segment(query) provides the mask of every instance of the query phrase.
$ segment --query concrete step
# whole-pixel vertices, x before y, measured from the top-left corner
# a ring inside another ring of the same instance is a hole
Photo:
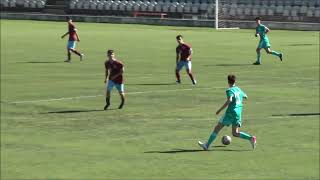
[[[45,8],[48,9],[64,9],[67,7],[64,5],[46,5]]]
[[[66,14],[65,10],[63,9],[45,9],[41,12],[48,14],[58,14],[62,15]]]

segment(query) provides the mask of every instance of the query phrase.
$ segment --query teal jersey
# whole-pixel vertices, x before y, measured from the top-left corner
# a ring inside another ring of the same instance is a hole
[[[228,106],[226,113],[241,113],[242,108],[243,104],[243,98],[247,98],[247,96],[239,87],[235,86],[234,86],[227,89],[226,92],[228,98],[232,97],[232,101]]]
[[[256,34],[259,34],[260,36],[260,41],[269,41],[268,36],[267,38],[266,31],[267,27],[265,25],[261,24],[260,25],[256,27]]]

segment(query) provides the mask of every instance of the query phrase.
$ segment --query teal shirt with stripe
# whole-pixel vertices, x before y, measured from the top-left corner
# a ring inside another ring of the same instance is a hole
[[[261,24],[260,25],[256,27],[256,34],[259,34],[260,38],[260,41],[265,41],[269,42],[268,36],[266,35],[266,31],[267,27],[265,25]]]
[[[241,113],[243,105],[243,98],[247,98],[247,96],[239,87],[235,86],[234,86],[232,87],[231,87],[226,90],[226,94],[228,98],[232,97],[232,102],[230,102],[226,111],[226,114],[239,116],[239,114],[241,119]]]

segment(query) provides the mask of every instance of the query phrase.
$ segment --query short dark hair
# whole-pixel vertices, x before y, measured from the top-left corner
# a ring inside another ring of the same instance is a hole
[[[227,78],[228,78],[228,83],[230,84],[234,84],[236,81],[236,76],[232,74],[229,74]]]
[[[114,50],[109,49],[107,52],[108,55],[112,55],[110,54],[114,53]]]
[[[178,40],[183,38],[183,36],[181,35],[177,35],[176,38]]]
[[[261,18],[260,17],[256,17],[255,20],[258,21],[256,20],[261,20]]]
[[[66,20],[69,20],[67,21],[71,20],[71,17],[70,16],[66,16]]]

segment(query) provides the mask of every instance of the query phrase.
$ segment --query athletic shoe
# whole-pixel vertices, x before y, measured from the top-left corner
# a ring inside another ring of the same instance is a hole
[[[63,62],[71,62],[71,60],[66,60]]]
[[[258,62],[254,62],[253,65],[260,65],[262,64]]]
[[[119,107],[118,108],[118,109],[122,109],[124,105],[124,103],[121,103]]]
[[[198,141],[198,145],[203,148],[203,150],[207,151],[208,149],[207,144],[200,141]]]
[[[197,82],[195,79],[192,83],[193,86],[196,86]]]
[[[283,62],[283,54],[281,52],[279,56],[281,62],[282,60]]]
[[[256,139],[256,137],[254,136],[253,135],[250,141],[251,144],[253,149],[257,148],[256,147],[256,142],[257,144]]]
[[[110,105],[111,104],[107,104],[104,106],[104,110],[108,110],[107,109]]]
[[[80,61],[82,61],[84,56],[84,54],[80,54]]]
[[[181,84],[181,81],[179,80],[176,81],[177,84]]]

